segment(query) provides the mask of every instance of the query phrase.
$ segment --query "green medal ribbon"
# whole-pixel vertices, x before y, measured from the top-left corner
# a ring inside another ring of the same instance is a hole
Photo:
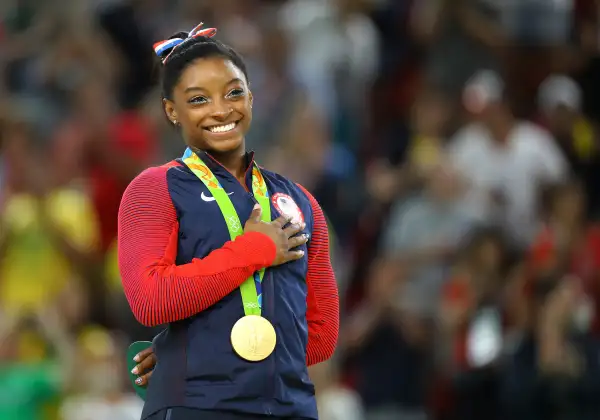
[[[218,205],[226,223],[232,241],[243,233],[243,227],[233,204],[227,193],[222,187],[213,173],[197,154],[187,148],[182,160],[186,165],[206,186]],[[264,268],[241,283],[240,290],[245,315],[261,315],[262,299],[262,281],[265,272]],[[271,211],[267,187],[259,167],[254,162],[252,172],[252,188],[254,196],[262,210],[261,218],[263,222],[271,223]]]

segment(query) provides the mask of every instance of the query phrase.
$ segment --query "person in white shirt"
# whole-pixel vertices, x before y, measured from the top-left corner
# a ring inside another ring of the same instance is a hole
[[[309,368],[309,374],[315,386],[316,391],[319,416],[320,420],[366,420],[364,409],[359,394],[343,385],[340,380],[338,362],[337,357],[322,363],[320,363]]]
[[[530,122],[518,120],[514,117],[504,97],[504,83],[496,73],[489,71],[480,71],[467,82],[464,92],[463,99],[466,109],[476,116],[476,120],[458,131],[450,143],[450,155],[455,167],[459,169],[469,185],[468,197],[464,202],[470,212],[482,221],[500,224],[518,247],[528,246],[538,228],[537,215],[540,188],[562,180],[568,175],[568,164],[552,136],[540,127]]]
[[[123,352],[118,339],[105,329],[91,327],[79,336],[79,346],[75,359],[78,373],[85,371],[85,375],[74,376],[72,385],[73,391],[61,402],[59,417],[63,420],[139,420],[143,407],[143,401],[133,392],[124,391],[125,380],[122,376],[124,360],[122,356]]]

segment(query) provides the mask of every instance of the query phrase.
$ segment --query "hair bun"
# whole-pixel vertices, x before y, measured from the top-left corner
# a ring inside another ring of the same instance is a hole
[[[211,28],[201,29],[203,23],[201,23],[189,32],[179,32],[173,35],[166,40],[155,43],[153,47],[156,54],[162,61],[164,63],[175,48],[187,40],[195,38],[212,38],[217,32],[216,28]]]
[[[172,35],[166,40],[158,42],[153,45],[153,48],[157,56],[163,60],[171,53],[174,48],[180,44],[186,39],[188,38],[188,33],[183,31],[176,33]]]
[[[181,31],[170,36],[169,39],[179,38],[184,39],[188,38],[190,33],[189,32]]]

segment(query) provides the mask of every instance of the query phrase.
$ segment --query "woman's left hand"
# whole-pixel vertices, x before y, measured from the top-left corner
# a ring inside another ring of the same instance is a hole
[[[138,364],[133,368],[132,373],[139,376],[135,382],[137,386],[147,386],[152,375],[154,368],[156,364],[156,357],[151,346],[136,355],[134,359]]]

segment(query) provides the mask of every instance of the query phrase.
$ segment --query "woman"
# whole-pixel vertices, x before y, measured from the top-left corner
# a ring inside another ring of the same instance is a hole
[[[216,29],[200,29],[201,24],[189,33],[180,33],[154,46],[163,64],[163,103],[167,118],[177,127],[188,147],[183,157],[160,167],[148,168],[129,185],[122,199],[119,216],[119,265],[126,295],[136,318],[145,326],[169,325],[154,341],[153,348],[158,361],[148,390],[142,418],[155,420],[280,418],[285,419],[317,419],[314,391],[306,366],[324,361],[332,355],[337,341],[339,304],[337,289],[329,258],[327,226],[320,206],[306,190],[281,176],[258,167],[251,153],[246,153],[244,137],[252,120],[252,101],[245,64],[234,50],[213,39]]]

